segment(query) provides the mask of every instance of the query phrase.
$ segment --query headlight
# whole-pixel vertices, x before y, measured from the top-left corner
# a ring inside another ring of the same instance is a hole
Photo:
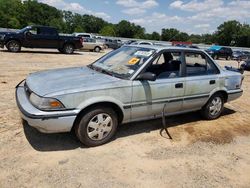
[[[44,110],[59,110],[64,109],[64,107],[62,103],[56,99],[52,98],[44,98],[37,95],[33,93],[31,93],[30,98],[30,100],[33,105],[39,109]]]

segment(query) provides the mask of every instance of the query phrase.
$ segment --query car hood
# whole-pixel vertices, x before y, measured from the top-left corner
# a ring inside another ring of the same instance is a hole
[[[12,34],[17,32],[0,32],[0,35],[7,35]]]
[[[116,83],[120,81],[121,79],[95,71],[87,67],[78,67],[74,68],[57,69],[33,73],[28,76],[26,80],[26,84],[30,90],[40,96],[52,96],[75,92],[90,90],[100,89],[111,86],[118,85]]]

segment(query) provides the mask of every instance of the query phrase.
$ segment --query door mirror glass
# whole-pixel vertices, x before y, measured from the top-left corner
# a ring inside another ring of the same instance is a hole
[[[147,72],[140,74],[137,78],[138,80],[142,80],[155,81],[156,79],[156,75],[154,73],[148,72]]]

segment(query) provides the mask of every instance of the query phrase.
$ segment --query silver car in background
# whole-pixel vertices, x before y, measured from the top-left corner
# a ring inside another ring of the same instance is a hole
[[[77,136],[81,142],[88,146],[95,146],[103,144],[109,141],[114,135],[119,124],[135,121],[160,117],[164,108],[166,116],[173,115],[200,110],[204,118],[211,120],[218,118],[221,114],[225,103],[239,98],[243,92],[241,88],[243,77],[240,73],[224,69],[217,65],[207,53],[198,49],[149,45],[130,45],[122,47],[107,54],[93,63],[85,67],[66,68],[32,73],[16,87],[16,100],[23,119],[27,121],[29,125],[35,127],[40,131],[46,133],[68,132],[74,129]]]

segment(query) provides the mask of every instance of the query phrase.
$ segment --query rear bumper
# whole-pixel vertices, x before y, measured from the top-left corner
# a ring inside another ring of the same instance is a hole
[[[52,133],[67,132],[71,131],[74,122],[77,115],[77,111],[73,110],[68,111],[52,111],[48,112],[46,111],[42,111],[34,107],[30,102],[27,95],[24,87],[23,82],[17,86],[16,89],[16,102],[20,112],[21,112],[21,117],[28,122],[29,125],[37,129],[41,132],[46,133]]]
[[[241,89],[237,89],[239,90],[232,90],[228,91],[228,98],[227,102],[229,102],[235,100],[240,97],[242,96],[243,92],[243,90]]]

